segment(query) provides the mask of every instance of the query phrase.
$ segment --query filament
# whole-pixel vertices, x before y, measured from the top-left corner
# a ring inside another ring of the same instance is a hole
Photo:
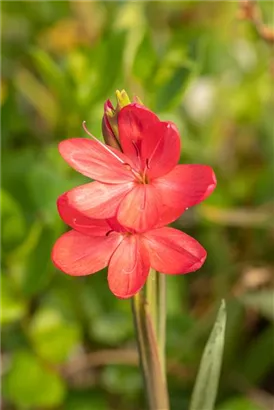
[[[137,157],[139,158],[140,156],[140,152],[136,142],[133,140],[132,139],[132,143],[135,149]]]
[[[82,126],[85,132],[94,140],[107,151],[121,163],[124,164],[126,163],[117,155],[106,145],[104,144],[93,136],[89,131],[86,126],[86,121],[83,121]]]

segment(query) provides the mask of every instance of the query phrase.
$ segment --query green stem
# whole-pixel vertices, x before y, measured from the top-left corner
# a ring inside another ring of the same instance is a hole
[[[166,379],[166,359],[165,361],[166,353],[166,297],[166,276],[163,274],[157,272],[158,278],[158,340],[160,360],[162,372],[165,379]]]
[[[137,344],[139,356],[141,370],[145,388],[146,392],[147,399],[150,405],[152,401],[150,397],[150,392],[149,373],[147,356],[146,347],[144,339],[144,335],[142,329],[143,324],[142,323],[141,306],[140,293],[134,296],[131,300],[132,311],[133,315]]]
[[[160,358],[155,329],[147,303],[142,293],[139,293],[132,298],[132,308],[134,319],[138,347],[141,366],[144,384],[146,390],[149,407],[150,410],[169,410],[169,405],[168,394],[165,379],[162,373],[162,370],[160,362]]]
[[[158,302],[157,298],[158,278],[157,272],[153,269],[150,269],[150,270],[146,285],[146,297],[148,304],[149,311],[151,316],[151,320],[155,331],[156,336],[157,335],[158,329]]]

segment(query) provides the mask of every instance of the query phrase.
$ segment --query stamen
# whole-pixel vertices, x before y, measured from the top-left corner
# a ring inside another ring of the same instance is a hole
[[[139,158],[140,156],[140,152],[136,142],[132,140],[132,143],[135,149],[137,157]]]
[[[146,184],[148,183],[147,175],[146,175],[148,170],[150,169],[149,163],[149,159],[147,158],[145,162],[146,165],[145,166],[144,171],[142,176],[143,178],[143,183]]]
[[[131,167],[131,165],[125,162],[111,150],[108,146],[104,144],[100,141],[95,138],[89,131],[86,126],[86,121],[83,121],[82,126],[85,132],[94,140],[101,146],[106,150],[120,162],[124,165],[125,165],[127,169],[131,171],[135,178],[139,180],[141,183],[140,174]],[[139,157],[139,151],[138,147],[135,142],[136,141],[132,141],[133,144],[136,150],[137,157],[138,155]]]
[[[106,145],[104,144],[91,134],[88,130],[86,126],[86,121],[83,121],[82,124],[82,126],[85,132],[95,141],[107,151],[121,163],[124,164],[126,163],[117,155]]]

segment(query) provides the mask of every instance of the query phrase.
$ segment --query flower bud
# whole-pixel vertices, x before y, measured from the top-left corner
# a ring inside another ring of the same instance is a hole
[[[127,105],[129,105],[131,102],[125,90],[120,91],[118,89],[116,92],[117,105],[115,109],[110,100],[107,100],[104,105],[104,115],[102,121],[102,132],[104,139],[105,143],[121,151],[121,147],[119,141],[119,135],[117,117],[120,110]]]
[[[104,115],[102,119],[102,133],[106,144],[115,148],[119,150],[121,150],[121,148],[118,140],[116,136],[117,134],[118,136],[118,131],[117,120],[113,121],[114,117],[116,117],[115,109],[114,108],[110,100],[107,100],[104,105]]]

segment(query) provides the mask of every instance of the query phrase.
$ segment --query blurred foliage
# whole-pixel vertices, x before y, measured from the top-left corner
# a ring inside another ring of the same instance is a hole
[[[50,260],[51,245],[66,228],[57,215],[55,203],[58,195],[86,180],[68,167],[58,154],[57,142],[65,138],[85,135],[80,125],[84,119],[95,136],[101,137],[101,121],[104,100],[114,97],[116,89],[126,89],[130,95],[136,94],[163,119],[173,120],[180,129],[182,138],[182,162],[210,164],[217,174],[218,186],[214,194],[203,204],[187,212],[175,225],[200,240],[208,252],[207,262],[200,271],[185,277],[168,277],[168,377],[172,410],[187,410],[199,362],[221,299],[226,298],[228,318],[223,368],[217,410],[257,410],[270,409],[274,372],[272,348],[273,294],[273,175],[274,171],[273,98],[270,85],[273,78],[273,58],[271,47],[258,35],[251,22],[238,20],[239,3],[235,2],[170,1],[162,2],[108,2],[70,1],[48,2],[2,1],[2,69],[1,86],[2,130],[2,293],[1,304],[3,384],[3,409],[144,410],[144,394],[137,366],[130,303],[116,299],[108,290],[105,271],[89,277],[73,279],[54,269]],[[273,28],[273,3],[266,1],[259,4],[266,24]]]

